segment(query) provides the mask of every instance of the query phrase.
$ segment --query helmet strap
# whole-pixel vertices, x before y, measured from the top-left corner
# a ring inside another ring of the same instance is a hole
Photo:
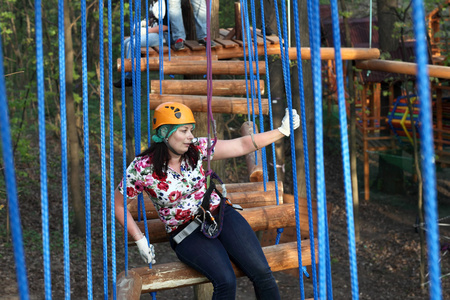
[[[172,146],[170,145],[168,141],[168,137],[173,127],[173,125],[169,128],[171,129],[167,131],[166,135],[163,139],[163,141],[169,149],[171,151],[175,154],[181,156],[181,154],[180,154],[174,150]]]

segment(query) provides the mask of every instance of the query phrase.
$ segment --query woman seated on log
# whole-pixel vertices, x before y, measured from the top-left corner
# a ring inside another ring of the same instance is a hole
[[[147,46],[147,38],[148,40],[148,47],[154,47],[159,45],[159,21],[160,9],[161,11],[161,15],[163,18],[163,24],[162,28],[163,32],[166,32],[168,28],[167,23],[167,18],[165,17],[166,7],[165,0],[150,0],[149,6],[148,27],[148,32],[146,32],[147,26],[146,20],[142,20],[140,24],[140,35],[139,58],[141,53],[140,48]],[[131,44],[131,37],[127,37],[124,42],[124,57],[128,59],[132,57],[131,53],[132,49]],[[125,86],[132,86],[132,72],[125,72]],[[120,79],[113,83],[116,88],[122,88],[122,80]],[[166,43],[167,33],[164,33],[162,38],[164,43]],[[137,43],[137,39],[133,39],[134,47],[138,47]],[[139,34],[138,33],[136,28],[136,30],[135,35]]]
[[[212,282],[214,289],[213,299],[235,299],[236,287],[236,279],[230,259],[252,280],[257,299],[280,299],[277,285],[256,235],[248,223],[220,193],[215,187],[212,179],[208,188],[202,162],[208,155],[207,138],[195,139],[193,133],[195,122],[192,111],[185,105],[174,102],[160,104],[154,111],[153,128],[157,132],[151,137],[154,143],[146,150],[136,157],[127,169],[126,182],[127,198],[134,198],[144,190],[148,193],[169,236],[170,245],[181,261],[203,274]],[[249,135],[234,139],[212,141],[210,154],[213,160],[225,159],[245,155],[268,145],[290,134],[289,110],[287,109],[280,128],[262,133]],[[142,257],[146,263],[154,263],[154,248],[147,240],[128,210],[127,215],[127,232],[133,237]],[[124,226],[124,205],[123,201],[124,183],[123,178],[116,190],[115,212],[117,220]],[[294,130],[299,127],[299,117],[297,112],[292,110]]]

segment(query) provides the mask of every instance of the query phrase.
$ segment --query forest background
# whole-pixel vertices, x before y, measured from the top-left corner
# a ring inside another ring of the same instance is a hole
[[[10,116],[10,121],[19,197],[22,215],[40,214],[40,178],[39,174],[38,123],[36,66],[35,10],[34,3],[28,1],[2,0],[0,4],[0,25],[4,59],[4,70]],[[84,178],[82,167],[84,157],[83,148],[83,130],[81,22],[80,17],[81,3],[76,1],[65,1],[66,88],[70,173],[70,219],[71,231],[77,239],[71,246],[75,254],[82,256],[85,233]],[[54,0],[42,2],[45,100],[49,194],[50,205],[60,206],[61,197],[60,142],[60,97],[58,39],[58,3]],[[98,1],[87,1],[87,73],[89,105],[89,140],[92,152],[91,187],[93,205],[101,205],[100,140],[100,71],[99,54],[100,50],[99,31]],[[379,27],[380,47],[383,54],[397,46],[401,37],[410,38],[412,33],[410,1],[398,1],[378,0],[373,3],[373,12],[378,16]],[[0,239],[2,247],[11,247],[9,223],[7,209],[5,178],[0,176]],[[112,6],[112,54],[113,76],[116,81],[120,75],[115,69],[115,60],[120,57],[120,2],[116,1]],[[355,1],[340,1],[341,15],[346,18],[355,17],[368,17],[370,9],[368,1]],[[234,27],[234,3],[223,1],[219,3],[218,19],[220,28]],[[38,223],[34,227],[24,230],[25,246],[42,251],[41,231]],[[236,133],[232,128],[237,128],[246,120],[246,116],[224,116],[223,125],[225,137],[233,137]],[[115,180],[121,176],[122,131],[116,130],[113,139],[117,154],[115,159],[116,169]],[[121,129],[121,94],[114,89],[114,128]],[[244,161],[235,161],[232,166],[223,175],[232,178],[245,168]],[[63,241],[61,230],[54,230],[51,235],[52,247],[60,249]],[[107,51],[108,27],[104,21],[104,32],[105,66],[110,62]],[[129,33],[129,5],[124,3],[125,33]],[[443,3],[434,0],[424,2],[427,12]],[[109,90],[108,81],[109,71],[105,68],[105,99]],[[146,73],[142,72],[142,90],[146,91]],[[147,122],[141,122],[141,132],[147,133]],[[145,104],[143,100],[142,120],[146,120]],[[144,133],[141,145],[145,146],[147,142]],[[60,228],[60,223],[55,221],[54,228]],[[104,9],[104,16],[106,20],[108,10]],[[3,162],[0,162],[0,167],[3,171]],[[259,2],[255,9],[259,11]],[[307,45],[307,38],[302,40]]]

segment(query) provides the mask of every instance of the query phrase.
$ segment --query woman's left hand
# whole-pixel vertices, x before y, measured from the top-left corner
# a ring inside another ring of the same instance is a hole
[[[286,108],[285,113],[285,115],[282,121],[282,124],[278,129],[281,133],[288,137],[290,134],[290,121],[289,110],[290,109]],[[293,123],[293,128],[294,130],[298,128],[300,125],[300,118],[298,114],[297,113],[296,109],[293,109],[292,111]]]

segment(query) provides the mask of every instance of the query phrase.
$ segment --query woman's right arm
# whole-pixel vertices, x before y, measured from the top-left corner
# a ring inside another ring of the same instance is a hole
[[[124,198],[121,192],[120,192],[118,188],[116,188],[115,193],[115,217],[124,228]],[[132,236],[133,237],[136,242],[144,236],[134,220],[130,212],[127,209],[127,228],[128,234]]]

